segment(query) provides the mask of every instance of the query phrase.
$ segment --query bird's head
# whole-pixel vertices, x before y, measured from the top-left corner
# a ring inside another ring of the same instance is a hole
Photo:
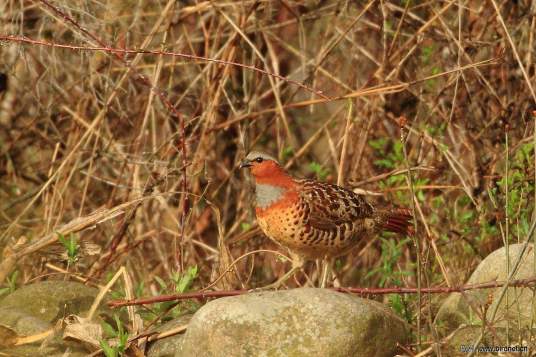
[[[267,154],[259,152],[251,151],[240,164],[239,169],[246,168],[250,169],[252,175],[257,178],[260,177],[267,177],[272,175],[282,170],[282,169],[277,160],[273,157]]]
[[[240,164],[239,168],[249,168],[257,183],[264,183],[282,186],[287,186],[292,180],[292,179],[277,161],[274,157],[264,153],[252,150]]]
[[[283,169],[275,158],[267,154],[253,151],[248,154],[244,160],[240,163],[239,168],[249,168],[252,175],[255,179],[256,202],[257,208],[265,208],[270,206],[275,203],[279,202],[284,197],[291,197],[295,192],[296,184],[293,178]]]

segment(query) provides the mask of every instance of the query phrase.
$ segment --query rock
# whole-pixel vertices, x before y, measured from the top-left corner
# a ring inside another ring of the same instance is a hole
[[[175,356],[220,356],[224,355],[239,356],[393,356],[397,348],[397,343],[403,344],[408,341],[409,329],[405,322],[380,303],[345,294],[323,289],[302,288],[272,292],[263,292],[219,299],[208,303],[195,313],[182,340],[181,348]]]
[[[473,325],[481,325],[480,319],[471,307],[471,305],[479,311],[487,311],[486,315],[488,322],[491,317],[492,312],[498,302],[501,288],[465,291],[464,296],[460,293],[453,293],[442,304],[436,316],[436,324],[445,335],[462,324]],[[533,293],[529,288],[510,287],[500,304],[493,325],[497,327],[506,327],[508,319],[512,333],[519,334],[520,330],[530,326],[532,312],[534,308]],[[503,247],[493,252],[480,263],[467,282],[467,284],[477,284],[496,280],[501,281],[507,280],[506,267],[506,249]],[[534,267],[534,250],[531,243],[524,254],[515,279],[523,279],[535,276]],[[512,269],[521,251],[524,244],[514,244],[509,246],[510,269]],[[508,313],[506,307],[506,301],[508,301]]]
[[[0,325],[10,329],[17,335],[24,336],[29,336],[45,332],[53,327],[51,323],[31,315],[26,312],[13,307],[1,307],[0,303]]]
[[[53,322],[64,316],[72,314],[79,315],[87,312],[90,308],[95,298],[98,293],[98,289],[86,286],[80,283],[67,281],[44,281],[24,286],[20,288],[0,301],[0,309],[16,309],[21,312],[39,319],[46,322]]]
[[[182,342],[184,334],[177,334],[172,336],[155,341],[151,343],[148,349],[147,353],[147,357],[172,357],[181,347]],[[170,321],[154,329],[152,332],[156,332],[160,333],[172,330],[181,326],[187,325],[192,317],[192,314],[186,314]]]
[[[27,345],[18,346],[3,350],[2,349],[0,353],[5,356],[14,357],[62,357],[66,356],[71,357],[88,357],[88,351],[76,347],[64,346],[60,349],[57,344],[47,345],[41,347],[35,344],[29,344]]]
[[[441,351],[443,355],[450,356],[467,356],[467,352],[465,349],[469,346],[473,346],[474,342],[478,339],[481,331],[481,328],[474,326],[467,326],[459,329],[460,330],[455,331],[453,335],[447,343],[441,347]],[[486,340],[481,341],[487,345],[488,345],[488,341]]]
[[[95,288],[88,287],[80,283],[65,281],[44,281],[21,287],[0,301],[0,327],[2,334],[10,336],[9,340],[0,341],[0,352],[11,356],[46,356],[61,355],[66,352],[76,355],[87,355],[87,351],[78,343],[71,341],[63,341],[60,331],[53,330],[58,320],[69,315],[85,316],[90,308],[99,291]],[[45,338],[37,338],[35,342],[13,347],[14,340],[19,337],[36,336],[47,332],[51,333]],[[111,316],[109,309],[102,302],[98,312],[107,316]]]
[[[472,349],[475,343],[478,339],[482,330],[482,326],[463,326],[453,332],[453,334],[443,346],[442,344],[441,351],[443,356],[455,356],[466,357]],[[507,339],[507,333],[505,328],[495,328],[493,333],[485,333],[479,346],[483,348],[506,346],[505,342]],[[512,333],[509,333],[510,339],[510,346],[513,347],[526,346],[526,343],[520,344],[518,339],[513,336]],[[475,354],[480,355],[485,352],[481,352]],[[490,353],[491,354],[484,354],[487,356],[494,355]],[[515,354],[510,355],[503,355],[506,356],[515,356]]]

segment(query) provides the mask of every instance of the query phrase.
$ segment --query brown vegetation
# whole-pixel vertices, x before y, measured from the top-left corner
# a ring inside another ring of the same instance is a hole
[[[376,287],[461,286],[482,258],[500,246],[526,239],[533,217],[535,168],[534,157],[536,10],[529,0],[389,1],[149,1],[3,1],[0,5],[0,224],[2,256],[0,279],[4,287],[68,275],[102,286],[122,265],[133,280],[138,297],[203,289],[226,290],[264,286],[283,274],[290,266],[274,252],[287,253],[261,235],[255,224],[250,181],[236,167],[250,148],[273,153],[297,176],[314,177],[357,189],[374,199],[412,208],[417,218],[416,240],[375,239],[336,263],[337,283],[343,286]],[[390,304],[423,334],[429,334],[438,298],[419,294],[388,299]],[[318,281],[319,266],[309,265],[290,287]],[[68,252],[70,239],[80,248]]]

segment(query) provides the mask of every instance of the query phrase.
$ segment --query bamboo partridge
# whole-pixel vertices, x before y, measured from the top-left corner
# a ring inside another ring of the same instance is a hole
[[[259,226],[268,237],[289,249],[293,255],[293,268],[271,287],[279,285],[290,277],[294,272],[302,267],[304,260],[323,259],[330,259],[347,253],[366,237],[386,231],[407,235],[411,228],[411,215],[408,210],[374,206],[367,202],[362,196],[340,186],[308,179],[296,179],[289,175],[273,157],[264,153],[250,152],[240,165],[240,168],[249,168],[255,180],[256,202],[255,212]]]

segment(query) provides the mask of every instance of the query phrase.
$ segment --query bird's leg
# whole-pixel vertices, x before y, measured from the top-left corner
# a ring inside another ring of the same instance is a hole
[[[323,261],[323,268],[321,280],[320,288],[325,288],[326,286],[327,281],[331,279],[333,263],[334,262],[333,258],[325,258]]]
[[[275,282],[260,288],[254,289],[254,291],[264,290],[277,289],[290,278],[299,270],[303,267],[304,263],[303,258],[297,255],[291,254],[292,258],[292,265],[291,269]]]

